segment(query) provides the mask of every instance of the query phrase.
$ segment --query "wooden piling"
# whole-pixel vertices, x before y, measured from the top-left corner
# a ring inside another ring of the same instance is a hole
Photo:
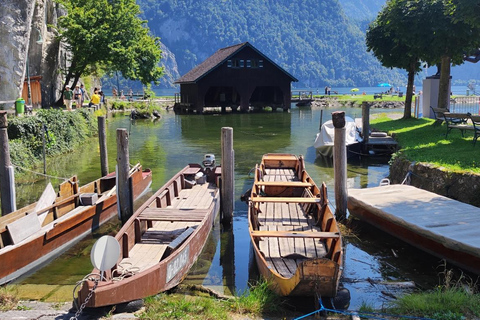
[[[233,217],[234,205],[234,161],[233,138],[233,128],[229,127],[223,127],[221,131],[221,148],[222,152],[221,156],[222,184],[221,190],[222,224],[227,225],[231,225]]]
[[[369,121],[370,107],[367,102],[364,101],[362,104],[362,135],[364,144],[365,146],[367,142],[368,144],[369,136],[369,132],[370,128],[369,125]]]
[[[320,112],[320,120],[319,127],[319,131],[321,131],[321,129],[323,122],[323,109],[321,109]]]
[[[132,201],[131,200],[132,196],[129,183],[129,159],[128,138],[128,134],[126,129],[117,129],[117,200],[117,204],[119,207],[119,211],[120,217],[122,224],[126,223],[126,222],[133,213]]]
[[[99,142],[100,150],[101,172],[101,176],[105,176],[109,173],[108,164],[107,142],[106,139],[106,120],[105,116],[100,116],[97,118],[98,124]]]
[[[8,136],[7,129],[8,125],[7,118],[7,111],[0,111],[0,148],[1,146],[0,155],[0,184],[1,206],[2,215],[6,215],[16,210],[16,204],[14,184],[13,168],[11,165],[10,157]]]
[[[347,185],[347,181],[346,146],[345,112],[342,111],[332,112],[332,120],[334,127],[334,148],[333,152],[334,170],[334,181],[335,200],[336,206],[335,215],[338,221],[346,220],[347,200],[348,200]]]

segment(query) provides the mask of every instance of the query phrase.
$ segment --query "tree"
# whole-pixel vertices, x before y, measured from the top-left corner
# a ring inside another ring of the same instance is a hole
[[[393,0],[388,2],[378,15],[375,21],[370,24],[366,34],[366,43],[368,51],[372,51],[374,55],[381,63],[384,67],[405,69],[408,73],[408,80],[405,104],[404,114],[403,118],[411,118],[411,105],[413,93],[414,75],[420,71],[420,49],[417,43],[410,39],[411,34],[416,32],[417,22],[416,17],[410,13],[415,10],[412,9],[413,2],[406,0]]]
[[[452,14],[453,13],[457,20],[461,20],[473,27],[480,26],[480,0],[451,0],[448,4],[450,12],[448,13]],[[480,48],[477,48],[477,50],[470,52],[465,52],[464,60],[469,62],[476,63],[480,60]]]
[[[161,58],[160,42],[158,38],[151,36],[145,21],[139,19],[140,9],[134,0],[56,0],[65,7],[68,14],[59,18],[58,26],[59,36],[66,44],[71,53],[70,64],[66,76],[65,87],[73,77],[73,87],[77,83],[80,76],[90,69],[108,72],[120,71],[124,77],[133,80],[139,80],[145,85],[151,82],[157,84],[164,71],[158,64]]]
[[[420,57],[430,65],[441,64],[438,104],[439,108],[447,108],[450,96],[449,85],[451,64],[458,65],[464,63],[464,54],[467,52],[473,52],[480,45],[480,25],[473,26],[468,23],[456,12],[455,7],[451,0],[416,0],[420,3],[424,3],[421,7],[421,16],[423,27],[419,30],[418,34],[428,46],[424,49],[424,54]]]

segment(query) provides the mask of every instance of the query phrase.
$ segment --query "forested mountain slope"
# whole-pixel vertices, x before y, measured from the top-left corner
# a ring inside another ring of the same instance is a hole
[[[348,86],[368,86],[375,85],[379,82],[390,82],[401,85],[407,81],[402,71],[385,69],[371,54],[366,52],[364,33],[346,16],[339,0],[245,0],[240,2],[232,0],[137,0],[153,33],[161,38],[161,42],[175,55],[180,75],[184,74],[220,48],[246,41],[250,43],[298,79],[297,87]],[[363,0],[364,5],[368,4],[371,0]]]

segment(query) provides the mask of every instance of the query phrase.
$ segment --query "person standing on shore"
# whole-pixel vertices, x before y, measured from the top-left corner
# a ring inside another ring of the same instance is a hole
[[[73,92],[74,98],[76,105],[76,109],[81,108],[82,106],[82,93],[79,85],[76,85],[76,86]]]
[[[67,85],[63,94],[64,103],[68,111],[71,111],[72,109],[72,103],[73,93],[70,89],[70,87],[71,86]]]
[[[80,104],[82,107],[85,99],[85,91],[86,93],[84,86],[84,84],[82,84],[80,85],[81,97],[81,104]]]

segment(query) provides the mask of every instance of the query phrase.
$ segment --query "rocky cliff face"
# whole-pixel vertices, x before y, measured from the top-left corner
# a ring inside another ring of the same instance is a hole
[[[64,47],[55,37],[54,30],[46,26],[50,24],[55,25],[58,16],[64,13],[53,0],[3,0],[0,4],[0,57],[0,101],[8,101],[0,104],[1,109],[7,109],[13,106],[13,101],[20,97],[23,88],[24,78],[41,75],[42,106],[51,105],[59,96],[62,78],[61,66],[65,66],[66,52]]]

